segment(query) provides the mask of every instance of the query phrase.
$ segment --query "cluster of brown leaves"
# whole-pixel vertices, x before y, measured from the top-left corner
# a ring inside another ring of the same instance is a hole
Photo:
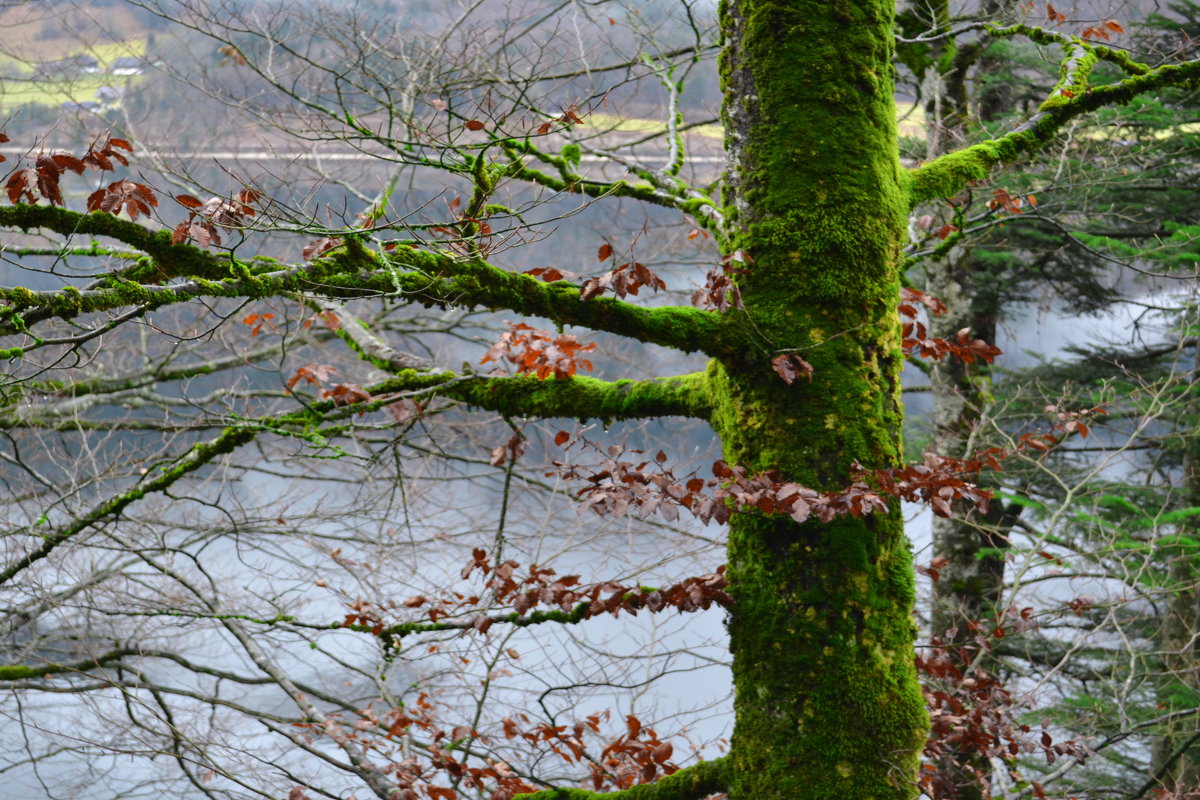
[[[530,721],[527,715],[518,713],[516,720],[508,716],[502,720],[505,737],[523,739],[536,749],[546,747],[567,764],[585,763],[589,769],[591,787],[596,791],[611,789],[624,789],[636,784],[653,782],[660,774],[668,775],[678,771],[679,766],[670,762],[674,749],[671,743],[660,740],[654,730],[643,726],[635,715],[626,716],[626,732],[606,745],[598,758],[589,758],[584,739],[588,733],[599,734],[601,722],[609,718],[608,712],[590,715],[583,721],[570,726],[561,725],[537,724],[522,729],[517,720],[529,726]]]
[[[374,396],[358,383],[341,382],[328,387],[324,385],[337,370],[333,365],[309,363],[298,367],[295,373],[287,380],[286,385],[290,393],[300,381],[323,386],[317,394],[320,399],[332,401],[335,406],[344,406],[374,400]]]
[[[213,197],[204,202],[191,195],[182,194],[175,197],[176,201],[190,210],[187,218],[176,226],[172,234],[172,242],[177,244],[190,239],[202,247],[222,243],[217,227],[228,230],[244,228],[257,213],[251,206],[262,197],[259,193],[251,189],[244,189],[229,199]]]
[[[1006,189],[1001,187],[993,190],[993,196],[986,206],[993,211],[1002,210],[1012,214],[1021,214],[1026,203],[1031,208],[1037,205],[1036,195],[1029,194],[1024,197],[1011,193]]]
[[[719,264],[707,273],[705,286],[692,292],[691,301],[693,306],[706,310],[724,312],[731,308],[744,309],[740,291],[733,281],[734,276],[738,274],[747,274],[749,270],[740,265],[754,263],[748,252],[739,250],[723,256]]]
[[[1116,19],[1107,19],[1097,24],[1084,28],[1080,35],[1081,39],[1102,40],[1107,41],[1111,40],[1111,34],[1115,33],[1119,34],[1124,32],[1124,28]],[[1068,21],[1067,15],[1059,11],[1052,4],[1046,3],[1046,16],[1051,22],[1060,24]]]
[[[576,275],[568,271],[559,269],[552,267],[540,267],[526,270],[522,273],[539,279],[545,282],[550,283],[562,280],[575,279]]]
[[[128,162],[121,150],[132,152],[133,146],[124,139],[109,137],[92,145],[81,158],[65,153],[39,153],[32,157],[34,166],[15,169],[6,179],[5,186],[10,203],[25,201],[34,205],[41,197],[58,206],[64,205],[60,183],[62,176],[68,171],[80,175],[87,170],[112,171],[114,160],[127,166]],[[107,211],[114,207],[120,210],[120,204],[106,199],[110,193],[119,193],[125,197],[132,218],[139,212],[149,215],[148,205],[157,205],[157,200],[149,187],[127,181],[119,181],[104,189],[97,190],[88,198],[88,211],[100,209]],[[0,142],[9,142],[10,138],[0,132]]]
[[[557,127],[569,127],[572,125],[585,125],[584,120],[578,115],[579,107],[572,103],[562,114],[552,120],[541,123],[537,126],[536,131],[538,135],[547,135]]]
[[[964,500],[979,510],[985,510],[991,494],[962,478],[985,460],[960,460],[928,454],[923,463],[888,469],[870,470],[855,464],[850,485],[841,490],[820,492],[786,480],[775,470],[750,475],[745,468],[719,460],[712,465],[713,478],[705,479],[693,473],[677,478],[661,450],[651,459],[626,459],[627,454],[641,456],[643,452],[615,444],[603,448],[580,438],[584,445],[603,455],[593,468],[552,461],[558,472],[549,474],[587,482],[576,494],[584,499],[579,512],[589,509],[600,515],[623,516],[634,509],[642,518],[657,513],[670,523],[678,519],[681,507],[701,521],[725,524],[734,510],[754,510],[767,514],[786,514],[801,523],[813,517],[825,522],[846,514],[856,517],[886,509],[891,498],[930,503],[938,515],[949,516],[953,502]],[[999,452],[986,456],[987,463],[999,463]],[[559,444],[568,440],[560,433]]]
[[[484,577],[481,591],[470,593],[449,590],[439,596],[417,595],[398,602],[376,603],[360,598],[348,603],[349,610],[340,625],[368,631],[377,636],[386,636],[404,610],[420,609],[428,621],[463,633],[486,633],[497,621],[511,621],[511,612],[489,616],[475,612],[483,595],[487,594],[519,615],[525,615],[539,606],[577,615],[580,620],[608,614],[615,617],[624,612],[635,616],[641,609],[654,613],[671,608],[681,612],[693,612],[731,605],[733,599],[725,592],[727,581],[723,565],[712,573],[687,578],[663,588],[605,582],[585,586],[578,575],[559,576],[555,570],[533,564],[521,575],[521,564],[509,559],[493,566],[485,550],[476,547],[461,573],[464,581],[478,570]]]
[[[1097,25],[1086,27],[1079,36],[1083,39],[1110,41],[1112,32],[1119,34],[1124,32],[1124,28],[1120,23],[1113,19],[1108,19]]]
[[[146,185],[125,179],[112,182],[106,187],[98,189],[89,196],[87,206],[89,211],[100,211],[116,215],[123,210],[127,212],[131,219],[136,219],[138,215],[151,216],[151,207],[157,207],[158,199],[155,193]]]
[[[578,575],[558,576],[555,570],[531,564],[525,577],[518,577],[519,563],[510,559],[493,566],[485,550],[477,547],[460,575],[466,580],[477,570],[484,575],[484,588],[492,593],[498,602],[512,607],[515,612],[523,615],[540,605],[553,607],[568,613],[583,603],[588,604],[583,611],[583,619],[607,614],[618,616],[622,611],[635,615],[641,609],[656,612],[669,608],[684,612],[705,610],[715,605],[726,607],[732,602],[725,590],[727,583],[722,566],[713,573],[688,578],[664,588],[623,585],[612,581],[585,586]],[[483,633],[495,621],[489,616],[472,622],[473,629]],[[421,596],[405,602],[410,607],[419,600],[418,606],[431,601]]]
[[[680,768],[670,761],[674,748],[670,742],[661,741],[653,729],[644,727],[635,716],[629,714],[626,718],[627,732],[617,739],[608,744],[597,761],[590,764],[592,788],[597,791],[607,788],[626,789],[635,784],[651,783],[661,775],[671,775]]]
[[[788,352],[776,356],[771,359],[772,366],[776,373],[789,385],[800,377],[811,379],[813,374],[813,367],[796,353]]]
[[[611,290],[616,297],[623,298],[628,295],[637,296],[640,289],[645,286],[651,287],[655,292],[666,289],[666,284],[660,277],[640,262],[630,261],[617,266],[597,277],[589,278],[582,286],[580,298],[586,301],[603,294],[607,290]],[[598,260],[603,262],[612,257],[614,251],[611,244],[606,243],[598,249]]]
[[[515,365],[519,375],[534,375],[539,379],[545,379],[551,375],[558,379],[570,379],[581,368],[591,372],[593,364],[578,355],[595,349],[595,343],[583,344],[570,334],[556,334],[521,323],[508,323],[511,330],[501,335],[500,340],[488,350],[480,363],[505,360]]]
[[[1077,433],[1085,439],[1090,433],[1090,428],[1086,421],[1095,416],[1108,414],[1103,408],[1097,407],[1073,411],[1065,408],[1060,403],[1045,406],[1044,413],[1053,414],[1057,420],[1055,428],[1067,434]],[[1053,441],[1047,443],[1051,445],[1057,443],[1056,437]]]
[[[601,736],[602,724],[609,719],[609,712],[594,713],[568,726],[533,721],[522,712],[499,719],[499,731],[480,731],[469,725],[445,727],[437,722],[437,711],[429,695],[423,692],[411,703],[379,713],[367,707],[354,715],[333,715],[323,727],[307,722],[296,723],[301,740],[310,745],[320,733],[338,742],[354,742],[366,752],[377,753],[397,785],[396,797],[402,800],[455,800],[464,795],[487,797],[491,800],[510,800],[516,794],[536,791],[537,787],[502,761],[474,754],[462,743],[477,743],[485,748],[500,739],[523,742],[532,752],[552,754],[567,765],[587,765],[591,787],[597,791],[626,788],[677,772],[680,766],[670,761],[675,748],[633,715],[625,717],[625,732],[608,742]],[[599,738],[599,756],[585,744],[588,738]],[[417,738],[421,747],[403,746]],[[305,797],[298,786],[292,797]]]
[[[901,302],[898,307],[903,321],[902,334],[902,346],[908,355],[940,360],[951,354],[969,364],[978,359],[990,364],[1002,351],[998,348],[980,339],[972,339],[968,328],[958,330],[954,341],[929,336],[926,326],[919,318],[919,312],[914,303],[925,306],[929,313],[940,315],[946,312],[944,304],[938,299],[916,289],[902,288],[901,293]]]
[[[978,665],[976,657],[980,649],[991,649],[991,640],[1035,628],[1032,608],[1008,608],[989,623],[972,621],[968,624],[974,636],[974,645],[952,645],[948,642],[957,636],[957,630],[946,631],[946,639],[937,637],[917,654],[916,665],[923,677],[922,688],[931,721],[931,728],[924,750],[928,763],[923,765],[919,780],[923,794],[933,800],[953,800],[964,787],[957,784],[966,776],[972,776],[986,786],[986,777],[976,765],[980,759],[1000,759],[1014,769],[1019,754],[1041,752],[1050,766],[1062,755],[1084,761],[1093,753],[1084,742],[1071,740],[1056,743],[1046,730],[1035,738],[1030,726],[1019,721],[1023,704],[1009,691],[998,677]],[[1034,797],[1045,798],[1044,789],[1037,781],[1031,781]]]
[[[370,708],[362,709],[354,716],[331,714],[328,722],[320,727],[308,722],[294,723],[302,731],[297,736],[306,744],[314,743],[316,734],[323,734],[340,743],[353,742],[366,752],[378,754],[378,762],[386,764],[384,770],[397,784],[392,796],[400,800],[457,800],[465,789],[468,796],[489,796],[491,800],[510,800],[514,795],[535,791],[538,787],[520,776],[506,763],[492,758],[474,758],[456,747],[464,741],[478,741],[485,744],[491,739],[466,724],[447,728],[437,723],[435,709],[429,694],[422,692],[413,702],[378,713]],[[307,800],[302,787],[296,787],[289,796],[290,800]],[[411,748],[410,741],[418,734],[423,740],[420,748]],[[513,738],[509,734],[506,720],[505,730],[506,738]]]
[[[275,318],[275,313],[250,313],[241,320],[242,324],[250,326],[252,338],[258,336],[262,331],[265,325],[275,329],[274,324],[270,321]]]
[[[615,444],[605,447],[560,431],[554,442],[569,449],[578,444],[599,454],[602,458],[591,468],[552,460],[556,471],[546,474],[587,482],[576,494],[584,499],[579,513],[589,509],[599,515],[623,516],[633,510],[643,517],[657,513],[670,523],[678,520],[680,507],[701,521],[725,524],[734,510],[754,510],[766,514],[787,514],[799,523],[814,517],[823,522],[845,515],[856,517],[886,509],[891,499],[927,503],[938,516],[951,517],[956,502],[985,513],[993,494],[968,479],[986,470],[1001,471],[1004,460],[1025,452],[1046,452],[1061,441],[1061,435],[1078,434],[1086,438],[1090,431],[1085,419],[1105,412],[1100,407],[1070,412],[1054,405],[1045,409],[1057,416],[1051,432],[1030,432],[1020,435],[1014,448],[988,447],[963,460],[927,452],[921,462],[892,468],[869,469],[857,463],[851,466],[850,484],[843,489],[820,492],[784,479],[780,472],[772,470],[752,475],[744,468],[719,460],[712,465],[713,478],[705,479],[694,473],[677,477],[661,450],[651,459],[642,458],[643,451]]]

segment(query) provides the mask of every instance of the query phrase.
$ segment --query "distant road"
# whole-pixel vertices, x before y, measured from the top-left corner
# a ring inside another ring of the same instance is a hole
[[[286,162],[305,161],[371,161],[386,157],[357,152],[316,154],[307,152],[280,152],[263,150],[261,151],[214,151],[210,152],[192,151],[136,151],[135,155],[148,156],[169,160],[173,158],[191,158],[210,159],[218,161],[282,161]],[[725,156],[710,156],[696,155],[687,157],[688,163],[701,164],[725,164]],[[8,146],[0,148],[0,155],[22,157],[32,152],[27,148]],[[643,162],[667,161],[667,154],[638,154],[634,157]],[[583,155],[581,161],[587,163],[612,163],[609,159],[599,156]]]

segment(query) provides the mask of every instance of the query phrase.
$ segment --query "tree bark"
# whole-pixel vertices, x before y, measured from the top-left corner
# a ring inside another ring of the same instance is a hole
[[[1164,677],[1158,692],[1161,705],[1168,712],[1196,705],[1196,698],[1200,696],[1200,571],[1195,554],[1189,548],[1170,556],[1168,564],[1167,603],[1160,634]],[[1200,785],[1200,725],[1195,717],[1186,717],[1171,726],[1153,742],[1151,757],[1151,778],[1164,788],[1192,789]],[[1200,373],[1194,370],[1188,414],[1180,425],[1184,429],[1183,490],[1183,507],[1200,507],[1200,438],[1194,430],[1200,409],[1200,399],[1196,395]],[[1198,517],[1189,517],[1180,524],[1180,534],[1192,537],[1200,536]],[[1193,347],[1194,358],[1200,359],[1200,347]],[[1200,369],[1199,359],[1193,369]]]
[[[786,478],[821,490],[845,487],[854,461],[879,468],[900,463],[898,267],[907,206],[898,158],[892,75],[892,2],[880,0],[852,4],[769,0],[728,0],[722,5],[724,112],[731,172],[725,197],[737,226],[730,245],[751,254],[752,267],[739,281],[745,303],[745,350],[738,358],[722,359],[710,368],[714,427],[723,440],[726,460],[752,470],[779,469]],[[888,513],[805,524],[748,513],[736,513],[730,527],[729,574],[735,605],[729,623],[736,691],[730,795],[731,799],[911,798],[927,721],[912,659],[914,586],[910,555],[898,507]],[[793,351],[813,365],[812,380],[786,384],[771,370],[770,357]]]

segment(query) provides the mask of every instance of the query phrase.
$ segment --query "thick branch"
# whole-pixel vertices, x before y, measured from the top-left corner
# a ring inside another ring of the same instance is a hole
[[[25,665],[0,665],[0,681],[15,681],[41,678],[56,673],[82,673],[88,670],[101,667],[106,663],[128,656],[140,654],[137,650],[129,649],[117,649],[93,658],[71,664],[47,664],[31,666]]]
[[[621,791],[601,793],[575,788],[554,788],[532,793],[516,795],[513,800],[695,800],[726,789],[727,759],[701,762],[664,777],[653,783],[636,785]]]
[[[462,401],[472,406],[516,416],[547,418],[595,418],[609,420],[648,418],[664,416],[683,416],[707,419],[711,410],[705,373],[698,373],[639,381],[624,380],[611,382],[580,376],[565,380],[550,378],[543,380],[527,376],[505,377],[461,376],[449,373],[424,373],[405,371],[370,388],[373,395],[380,396],[399,391],[422,391]]]
[[[952,197],[967,187],[971,182],[986,179],[994,167],[1042,149],[1066,123],[1079,116],[1106,106],[1123,104],[1140,94],[1171,86],[1178,86],[1200,78],[1200,60],[1164,66],[1104,86],[1090,87],[1086,85],[1086,76],[1097,56],[1093,47],[1074,40],[1069,47],[1062,77],[1054,90],[1035,115],[1010,133],[940,157],[910,172],[908,189],[910,208],[929,200]]]
[[[724,321],[720,316],[689,307],[646,308],[611,298],[580,299],[580,289],[564,282],[550,284],[479,261],[460,261],[448,255],[404,248],[384,259],[353,240],[328,258],[303,266],[252,274],[242,265],[226,262],[195,246],[170,244],[167,233],[149,234],[141,226],[101,214],[83,214],[45,206],[17,205],[0,208],[0,226],[51,230],[64,235],[83,233],[110,236],[153,255],[162,273],[196,278],[188,282],[164,286],[148,286],[117,278],[113,287],[79,290],[73,287],[53,292],[36,292],[21,287],[0,288],[0,298],[21,320],[0,321],[0,335],[20,332],[37,321],[53,317],[65,318],[134,305],[153,309],[198,297],[262,298],[289,292],[306,292],[329,297],[348,298],[387,294],[430,305],[511,310],[523,314],[548,318],[560,325],[575,325],[606,331],[688,352],[701,349],[710,355],[726,355],[734,348],[723,335]]]
[[[102,236],[117,240],[150,256],[156,260],[160,269],[168,275],[184,275],[217,279],[229,276],[228,262],[205,250],[188,244],[172,244],[170,230],[152,231],[137,223],[103,213],[82,214],[62,208],[46,205],[16,204],[0,208],[0,226],[17,228],[27,231],[38,229],[50,230],[65,236]]]
[[[394,641],[413,634],[457,630],[479,629],[480,619],[485,620],[490,624],[510,624],[516,627],[526,627],[551,622],[563,624],[576,624],[586,619],[590,603],[586,601],[577,604],[570,612],[559,609],[537,610],[524,615],[516,612],[492,615],[480,618],[453,620],[442,622],[409,622],[393,625],[377,632],[374,626],[361,624],[337,624],[333,627],[360,632],[368,632],[377,636],[387,644],[393,646]]]

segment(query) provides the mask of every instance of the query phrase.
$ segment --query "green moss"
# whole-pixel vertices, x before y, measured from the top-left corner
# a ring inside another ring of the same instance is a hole
[[[91,660],[69,664],[47,664],[35,666],[21,665],[0,665],[0,681],[34,680],[54,674],[69,673],[78,673],[101,667],[106,663],[125,656],[138,655],[138,651],[129,649],[118,649],[98,656]]]
[[[722,30],[735,33],[722,56],[726,124],[737,159],[726,199],[738,212],[732,244],[753,256],[749,274],[738,278],[747,310],[731,318],[746,342],[736,357],[720,357],[709,369],[713,427],[722,439],[726,459],[753,472],[777,468],[785,478],[819,490],[846,488],[854,461],[873,467],[898,464],[900,457],[898,270],[908,201],[899,166],[891,82],[891,2],[824,3],[775,0],[731,0],[722,5]],[[733,606],[729,622],[738,715],[731,748],[730,800],[825,800],[830,797],[905,800],[911,796],[927,722],[912,662],[913,572],[898,508],[885,513],[824,523],[738,512],[731,521],[728,565]],[[813,367],[812,377],[787,384],[770,367],[773,355],[795,352]]]
[[[604,381],[578,375],[570,379],[538,379],[534,377],[483,378],[463,382],[456,375],[420,373],[408,370],[371,388],[374,394],[385,395],[392,392],[428,388],[430,393],[459,400],[476,407],[502,411],[514,415],[547,418],[567,418],[615,420],[664,416],[689,416],[707,419],[710,412],[706,375],[700,373],[642,381]]]
[[[696,800],[721,791],[726,787],[728,759],[719,759],[699,763],[663,777],[653,783],[636,785],[624,790],[602,793],[580,789],[554,788],[539,792],[516,795],[512,800]]]
[[[965,188],[969,183],[986,179],[994,166],[1015,159],[1022,151],[1023,137],[985,141],[959,151],[942,156],[925,165],[911,171],[906,182],[911,205],[933,199],[953,197]]]
[[[562,148],[562,157],[566,163],[574,167],[578,167],[581,162],[582,155],[580,146],[576,143],[569,143]]]

